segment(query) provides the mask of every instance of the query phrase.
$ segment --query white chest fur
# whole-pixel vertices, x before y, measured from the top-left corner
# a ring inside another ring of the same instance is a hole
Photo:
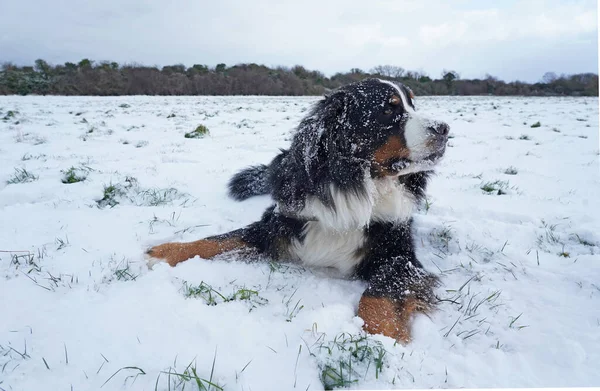
[[[343,275],[347,275],[351,274],[355,266],[359,264],[362,259],[362,255],[359,251],[365,244],[364,228],[342,232],[332,230],[326,227],[318,221],[308,221],[304,228],[304,240],[300,241],[295,239],[292,242],[292,256],[306,266],[328,267],[332,267],[339,270]]]
[[[386,177],[374,179],[369,178],[365,179],[366,194],[360,194],[341,191],[331,184],[330,189],[331,199],[335,207],[325,206],[318,198],[309,196],[306,201],[305,207],[299,214],[300,216],[318,220],[325,228],[336,231],[348,231],[366,227],[371,221],[388,222],[402,222],[410,218],[416,205],[415,197],[398,181],[397,177]]]
[[[373,180],[375,190],[371,221],[388,222],[402,222],[408,220],[411,216],[416,205],[416,200],[414,196],[405,189],[404,185],[400,184],[396,177],[386,177]]]
[[[343,275],[349,275],[362,260],[364,252],[360,251],[364,246],[366,238],[365,230],[370,222],[387,222],[400,223],[410,219],[416,204],[415,198],[394,176],[376,179],[368,179],[369,194],[365,197],[361,196],[343,194],[332,187],[331,190],[336,209],[326,207],[314,198],[307,201],[307,206],[301,215],[309,216],[317,220],[307,222],[304,228],[304,240],[293,240],[291,248],[291,256],[307,266],[330,267],[337,268]]]

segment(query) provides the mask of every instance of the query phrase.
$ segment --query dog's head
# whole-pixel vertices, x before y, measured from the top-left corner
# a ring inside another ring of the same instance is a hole
[[[410,89],[399,83],[372,78],[344,86],[330,94],[316,104],[311,114],[305,118],[299,129],[298,139],[304,146],[305,164],[308,170],[311,165],[323,167],[325,162],[331,171],[342,170],[353,163],[359,163],[364,168],[369,168],[372,177],[407,175],[414,172],[431,170],[444,154],[448,137],[449,127],[446,123],[426,119],[415,112],[414,97]]]

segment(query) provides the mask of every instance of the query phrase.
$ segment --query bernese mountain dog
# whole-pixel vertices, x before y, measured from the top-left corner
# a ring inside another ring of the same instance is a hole
[[[411,229],[413,212],[424,195],[427,182],[436,164],[444,154],[450,126],[443,122],[426,119],[416,113],[413,92],[401,83],[371,78],[341,87],[317,102],[297,127],[290,148],[277,155],[270,164],[249,167],[234,175],[229,184],[230,196],[239,201],[253,196],[269,194],[274,201],[258,221],[238,230],[188,243],[167,243],[150,248],[147,253],[150,257],[164,261],[173,266],[196,256],[209,259],[226,252],[243,250],[266,255],[271,259],[284,262],[297,262],[305,266],[336,268],[345,276],[364,280],[368,284],[358,304],[358,316],[363,319],[365,331],[375,334],[381,333],[403,343],[409,342],[411,317],[416,313],[431,310],[435,303],[433,290],[437,282],[436,276],[426,271],[416,257]]]

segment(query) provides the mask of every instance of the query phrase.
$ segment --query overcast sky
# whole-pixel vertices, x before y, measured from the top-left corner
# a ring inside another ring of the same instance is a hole
[[[243,62],[253,62],[270,66],[299,64],[331,74],[356,67],[368,70],[379,64],[399,65],[407,69],[423,71],[436,79],[444,68],[456,70],[464,78],[482,77],[488,73],[506,80],[538,81],[547,70],[562,73],[598,72],[597,2],[585,0],[562,1],[556,0],[388,0],[382,1],[318,0],[0,0],[0,62],[10,61],[20,64],[32,64],[35,59],[42,58],[52,63],[76,62],[83,58],[139,63],[159,66],[180,63],[190,65],[197,63],[213,66],[221,62],[231,65]]]

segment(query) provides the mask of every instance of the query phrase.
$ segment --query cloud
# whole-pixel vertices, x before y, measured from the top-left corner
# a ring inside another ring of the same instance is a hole
[[[374,24],[370,25],[366,24],[355,24],[348,26],[340,27],[333,30],[339,37],[339,39],[347,45],[353,47],[362,47],[366,45],[379,45],[391,48],[400,48],[410,45],[410,39],[400,35],[389,35],[384,33],[381,24]]]
[[[531,38],[548,39],[570,39],[586,33],[594,33],[597,29],[596,12],[578,7],[560,7],[553,9],[544,8],[541,13],[535,13],[527,6],[520,6],[518,11],[513,9],[507,10],[492,9],[480,11],[453,12],[450,16],[450,21],[435,25],[426,24],[421,27],[419,37],[424,44],[434,46],[441,46],[461,44],[466,45],[479,42],[487,42],[491,44],[498,42]]]
[[[115,0],[91,1],[69,0],[5,0],[0,3],[0,60],[30,63],[40,57],[52,62],[78,61],[82,58],[163,65],[182,62],[187,65],[248,62],[290,66],[298,63],[330,74],[356,67],[366,69],[385,63],[399,65],[407,69],[422,69],[436,78],[443,68],[457,69],[464,77],[478,77],[492,71],[504,79],[539,78],[547,70],[571,73],[597,70],[597,19],[596,2],[587,0],[502,0],[491,7],[480,1],[460,0],[449,2],[438,0],[375,0],[368,2],[333,0],[278,1],[274,0],[204,2],[196,0],[180,0],[173,2],[158,0]],[[577,59],[568,63],[552,56],[565,51]],[[536,65],[535,58],[545,58],[544,62]],[[519,69],[518,64],[533,64]]]

